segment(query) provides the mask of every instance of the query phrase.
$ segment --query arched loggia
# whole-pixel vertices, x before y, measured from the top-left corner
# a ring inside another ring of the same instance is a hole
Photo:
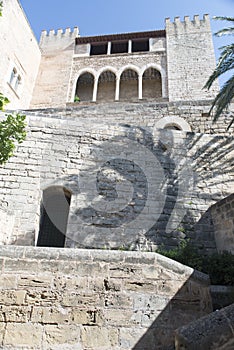
[[[94,78],[93,74],[89,73],[90,72],[85,72],[79,76],[76,87],[75,96],[79,97],[80,101],[92,101],[93,97],[94,82]]]
[[[142,80],[142,94],[143,98],[158,98],[162,97],[162,84],[161,75],[159,71],[152,67],[148,67],[150,68],[146,69],[143,75]]]
[[[97,97],[97,101],[113,101],[115,100],[116,82],[116,76],[112,71],[108,70],[106,70],[100,74],[98,81],[98,88]]]
[[[120,100],[127,100],[138,99],[138,76],[137,72],[132,69],[125,69],[121,75],[120,80]]]

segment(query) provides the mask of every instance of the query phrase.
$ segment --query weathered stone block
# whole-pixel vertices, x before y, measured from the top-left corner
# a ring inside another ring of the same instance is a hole
[[[23,306],[25,307],[19,306],[0,306],[0,322],[9,322],[22,323],[26,323],[30,321],[31,315],[31,307],[29,307]]]
[[[7,305],[24,305],[25,303],[25,301],[26,291],[22,290],[0,290],[0,304]]]
[[[76,349],[81,349],[80,346],[80,330],[79,326],[73,325],[45,325],[44,330],[45,334],[43,344],[45,346],[53,346],[58,345],[56,346],[60,346],[61,350],[63,345],[65,349],[65,345],[72,344],[76,344],[75,350]]]
[[[33,307],[32,310],[31,320],[35,323],[50,324],[59,324],[70,323],[72,320],[72,316],[71,309],[67,308],[59,307],[54,307]]]
[[[82,327],[81,330],[81,337],[84,347],[95,349],[108,349],[112,348],[117,347],[118,343],[118,330],[115,328],[102,328],[94,326],[95,327]]]
[[[42,345],[43,326],[42,328],[42,326],[38,324],[24,323],[8,323],[6,327],[6,330],[3,342],[4,347],[5,346],[11,346],[16,348],[25,347],[33,348],[38,347],[39,349]]]

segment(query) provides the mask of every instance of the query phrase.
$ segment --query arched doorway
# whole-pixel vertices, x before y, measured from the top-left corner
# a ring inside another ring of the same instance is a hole
[[[121,74],[120,83],[120,100],[127,100],[138,99],[138,73],[131,69],[127,69]]]
[[[159,71],[154,68],[150,67],[151,68],[146,69],[143,75],[142,87],[143,89],[143,98],[158,98],[162,97],[162,86],[161,75]]]
[[[38,237],[37,246],[52,247],[64,247],[66,234],[68,216],[71,198],[71,193],[67,190],[65,188],[56,186],[57,187],[51,187],[47,189],[43,192],[43,198],[41,206],[41,212],[39,233]]]
[[[101,74],[98,81],[98,87],[97,100],[100,101],[114,101],[115,99],[116,81],[116,77],[114,73],[112,71],[108,70],[101,73]]]
[[[87,72],[82,74],[81,74],[78,79],[76,89],[75,96],[78,96],[81,102],[82,101],[92,101],[93,99],[94,80],[94,76],[91,73]]]

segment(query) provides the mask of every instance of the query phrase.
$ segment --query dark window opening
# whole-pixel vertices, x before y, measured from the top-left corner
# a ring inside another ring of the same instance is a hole
[[[127,53],[128,51],[128,41],[124,42],[112,42],[111,47],[111,54],[122,53]]]
[[[181,127],[177,126],[179,125],[173,124],[169,124],[165,126],[164,129],[171,130],[176,130],[181,131],[182,130]]]
[[[71,196],[70,192],[61,187],[53,187],[44,191],[43,195],[43,199],[41,207],[41,212],[39,233],[38,237],[37,246],[48,247],[64,247],[66,234],[67,225]]]
[[[91,46],[90,55],[102,55],[107,54],[107,45],[108,47],[107,43],[102,43],[104,44],[92,44]]]
[[[133,40],[132,43],[132,52],[136,52],[149,51],[149,39],[145,39],[147,40]]]

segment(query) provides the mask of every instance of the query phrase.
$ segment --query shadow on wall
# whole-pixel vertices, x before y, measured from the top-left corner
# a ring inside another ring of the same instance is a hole
[[[232,194],[219,201],[213,205],[205,212],[201,218],[195,225],[195,231],[197,234],[198,241],[206,231],[209,236],[206,238],[214,239],[216,246],[218,252],[228,251],[234,254],[234,194]],[[212,236],[210,235],[212,231]]]
[[[90,250],[64,249],[55,248],[11,247],[0,247],[0,255],[3,269],[0,277],[7,282],[0,291],[1,298],[0,305],[4,314],[2,321],[5,331],[0,341],[0,346],[8,346],[12,349],[26,348],[35,346],[39,349],[51,347],[51,338],[55,347],[66,348],[69,343],[70,349],[87,349],[94,350],[98,349],[167,350],[174,349],[174,337],[176,329],[207,314],[212,311],[208,276],[158,254],[151,253]],[[17,316],[23,312],[23,317]],[[18,336],[29,334],[31,336]]]
[[[82,145],[82,138],[79,144],[81,155],[83,146],[85,155],[82,160],[82,167],[77,174],[56,180],[51,186],[56,186],[58,182],[69,189],[69,182],[75,180],[77,189],[72,196],[67,228],[65,245],[70,247],[111,249],[121,247],[125,249],[136,250],[140,249],[150,251],[161,245],[171,248],[176,246],[181,239],[189,238],[201,247],[215,250],[214,232],[211,219],[205,215],[200,221],[200,213],[211,203],[222,198],[226,184],[231,180],[233,157],[231,153],[233,145],[230,140],[217,136],[195,134],[190,132],[186,133],[180,131],[156,129],[151,132],[143,128],[124,124],[110,130],[112,137],[107,137],[105,141],[97,139],[98,132],[95,128],[95,139],[89,134]]]
[[[132,348],[132,350],[175,350],[175,334],[177,329],[194,321],[212,312],[212,304],[208,288],[205,287],[209,279],[206,280],[204,274],[203,289],[201,286],[201,280],[196,282],[198,272],[196,270],[172,298],[165,308],[160,313],[158,310],[158,315],[154,320],[153,316],[157,311],[151,309],[145,311],[143,318],[143,325],[149,325],[149,327],[145,333],[140,339]],[[173,288],[173,281],[167,280],[161,283],[157,287],[159,292],[166,296]],[[133,331],[131,335],[132,337],[137,336]],[[160,298],[158,302],[160,305]],[[198,349],[201,350],[207,350],[205,349]]]

